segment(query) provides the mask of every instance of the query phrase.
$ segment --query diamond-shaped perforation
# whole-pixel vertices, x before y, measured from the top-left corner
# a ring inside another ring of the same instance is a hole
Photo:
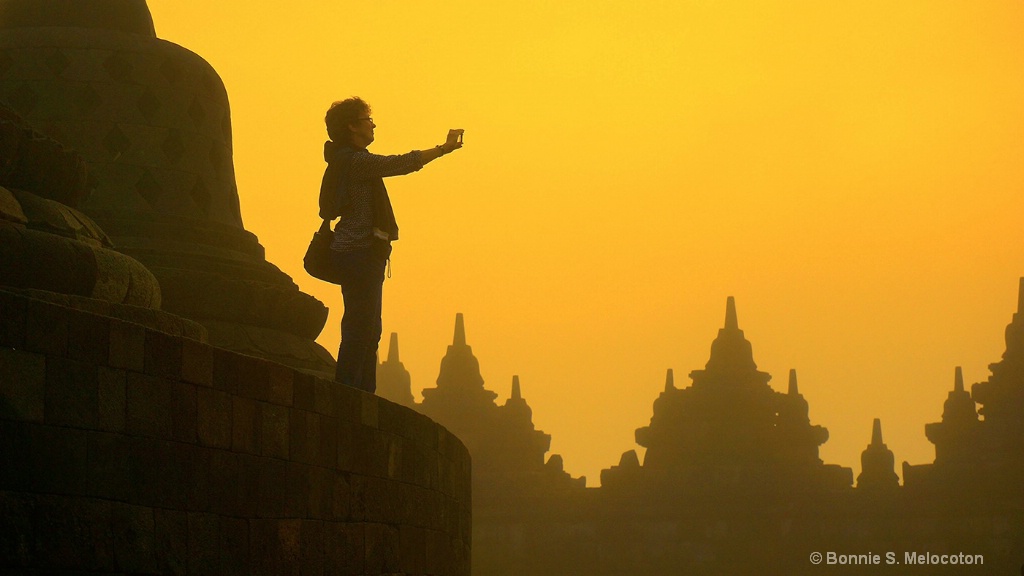
[[[167,158],[173,162],[178,162],[184,154],[186,149],[182,141],[180,134],[177,129],[172,129],[162,143],[161,148]]]
[[[75,105],[82,114],[87,115],[93,114],[102,102],[102,97],[91,84],[87,84],[78,90],[74,98]]]
[[[204,213],[208,214],[212,197],[204,181],[200,177],[190,192],[191,197],[196,204]]]
[[[148,86],[140,96],[137,102],[137,107],[146,119],[151,122],[155,121],[156,117],[162,106],[162,102],[158,95],[154,93]]]
[[[114,52],[104,61],[103,66],[111,78],[118,81],[127,81],[131,76],[133,68],[130,60],[121,52]]]
[[[160,70],[162,74],[171,85],[177,84],[182,78],[184,71],[180,65],[172,58],[170,58],[161,63]]]
[[[152,206],[156,208],[160,197],[162,193],[162,188],[150,171],[146,170],[136,184],[136,192]]]
[[[46,66],[54,75],[59,76],[71,65],[70,59],[59,49],[54,50],[45,57],[43,61]]]
[[[35,109],[39,102],[40,96],[32,87],[27,84],[22,84],[9,92],[7,98],[7,103],[17,112],[23,115],[29,115]]]
[[[131,141],[116,124],[115,124],[103,139],[103,145],[110,155],[112,159],[116,159],[126,152],[131,145]]]

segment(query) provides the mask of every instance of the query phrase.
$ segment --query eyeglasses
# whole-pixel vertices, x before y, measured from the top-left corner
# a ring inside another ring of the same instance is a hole
[[[370,123],[374,123],[372,117],[365,117],[363,118],[357,118],[357,121],[361,121],[366,120],[370,121]]]

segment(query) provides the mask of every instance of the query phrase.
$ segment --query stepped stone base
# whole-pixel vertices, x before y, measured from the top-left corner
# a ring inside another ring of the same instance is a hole
[[[468,576],[470,572],[470,458],[464,446],[445,429],[412,410],[269,361],[215,348],[192,338],[0,290],[0,573],[235,574],[330,574],[428,576]]]

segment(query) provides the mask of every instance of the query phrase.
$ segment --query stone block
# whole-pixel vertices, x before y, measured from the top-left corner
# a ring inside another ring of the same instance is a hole
[[[270,368],[272,363],[263,359],[240,355],[236,364],[236,369],[238,370],[237,395],[265,402],[269,402],[271,398],[270,377]]]
[[[130,496],[130,462],[131,444],[128,438],[122,435],[99,432],[88,432],[87,443],[88,476],[82,479],[88,486],[88,493],[92,496],[110,500],[127,501]]]
[[[184,381],[206,386],[212,386],[214,369],[213,348],[195,340],[184,337],[181,341],[182,347],[182,361],[181,374]]]
[[[330,518],[339,521],[346,521],[352,518],[352,488],[347,474],[335,473],[328,477],[330,492]]]
[[[20,350],[0,348],[0,419],[7,419],[36,422],[43,422],[44,416],[46,385],[46,365],[44,356]]]
[[[386,474],[388,479],[399,479],[402,475],[404,459],[403,456],[405,439],[399,436],[389,435],[386,440],[387,450],[387,470]]]
[[[241,466],[240,461],[241,455],[223,450],[211,450],[205,487],[209,498],[209,511],[226,516],[243,516],[243,510],[240,502],[242,495],[239,489],[240,483]]]
[[[257,408],[256,402],[250,399],[232,396],[232,450],[253,454],[260,454],[260,436],[261,432],[260,421],[260,413]]]
[[[213,360],[213,386],[218,389],[226,392],[230,394],[236,394],[238,390],[241,373],[239,366],[243,357],[239,354],[218,348],[212,348]]]
[[[174,397],[174,387],[170,381],[139,373],[129,372],[126,377],[126,431],[131,434],[163,439],[174,439],[174,407],[177,401]]]
[[[257,472],[258,483],[257,492],[258,499],[256,516],[260,518],[281,518],[284,514],[285,500],[283,496],[288,488],[288,467],[286,462],[271,458],[261,458]]]
[[[4,291],[0,290],[0,346],[14,348],[25,348],[25,343],[27,320],[27,299],[18,296]]]
[[[401,558],[398,529],[393,526],[375,523],[365,523],[364,530],[365,570],[367,574],[378,574],[401,573]]]
[[[284,516],[291,518],[309,518],[309,504],[311,497],[311,466],[294,462],[287,462],[287,490],[279,496],[284,500]]]
[[[144,372],[146,329],[138,324],[116,320],[111,320],[109,334],[109,363],[111,367],[138,372]]]
[[[289,452],[292,460],[308,464],[319,464],[320,434],[320,416],[314,413],[292,408],[290,412],[289,441]]]
[[[156,543],[154,509],[147,507],[143,507],[115,502],[112,506],[112,520],[111,529],[116,569],[129,573],[152,573],[156,565]]]
[[[92,314],[79,312],[71,312],[68,318],[68,348],[67,353],[69,358],[97,365],[107,365],[109,357],[110,319]]]
[[[26,305],[26,317],[25,348],[30,351],[37,352],[51,356],[65,356],[67,352],[68,332],[68,314],[66,309],[61,307],[35,300],[29,299]]]
[[[45,419],[48,424],[95,429],[98,423],[98,381],[97,368],[93,365],[58,357],[52,357],[47,360],[46,373]]]
[[[193,472],[192,446],[145,437],[131,438],[129,462],[130,486],[130,502],[137,505],[184,510],[188,503],[188,491],[182,488],[189,485]]]
[[[251,555],[250,544],[249,523],[245,520],[202,513],[188,513],[188,575],[245,575],[252,574],[250,562]]]
[[[195,388],[172,381],[137,373],[127,373],[125,389],[125,428],[130,434],[146,436],[163,439],[175,439],[185,441],[194,441],[197,415]]]
[[[388,459],[386,437],[377,430],[358,424],[353,424],[342,422],[341,429],[338,439],[338,464],[339,468],[360,474],[379,477],[385,477],[387,473],[387,463]]]
[[[363,425],[374,429],[379,428],[379,413],[378,404],[379,398],[372,394],[364,394],[359,398],[361,405],[360,420]]]
[[[249,454],[238,454],[238,473],[236,489],[237,500],[236,505],[238,512],[234,516],[253,518],[258,517],[259,505],[260,471],[263,463],[266,459]]]
[[[211,512],[211,502],[210,487],[212,467],[212,455],[216,450],[198,446],[190,447],[192,466],[192,473],[186,480],[186,484],[180,488],[186,492],[187,510],[197,512]]]
[[[426,572],[426,565],[427,535],[425,529],[401,523],[399,527],[399,540],[400,572],[408,574],[422,574]]]
[[[98,429],[113,432],[124,432],[126,424],[126,400],[127,374],[122,370],[111,369],[100,366],[97,370],[98,386]]]
[[[320,429],[319,438],[320,446],[318,452],[318,465],[332,470],[337,467],[338,459],[338,438],[341,432],[340,421],[336,418],[327,416],[319,415]]]
[[[449,574],[451,558],[452,543],[448,535],[443,532],[436,530],[428,530],[425,532],[426,538],[426,574]]]
[[[267,403],[258,402],[257,406],[260,413],[260,455],[284,459],[289,458],[289,408]]]
[[[274,404],[291,407],[293,405],[294,391],[294,379],[295,371],[291,368],[271,362],[268,368],[269,392],[268,401]]]
[[[178,380],[182,378],[182,338],[153,330],[147,330],[145,337],[144,370],[147,374],[173,380]]]
[[[155,573],[177,576],[183,576],[187,575],[188,557],[188,533],[187,514],[182,511],[177,511],[155,508],[154,513],[155,569]]]
[[[308,470],[309,476],[309,511],[307,517],[322,520],[332,518],[332,501],[334,486],[334,477],[339,473],[317,466],[310,466]]]
[[[332,382],[331,390],[334,396],[334,403],[336,407],[338,417],[345,421],[357,423],[362,421],[363,415],[363,408],[362,401],[363,397],[376,398],[376,396],[350,387],[337,384]]]
[[[251,574],[272,576],[298,574],[297,565],[301,556],[301,521],[296,519],[287,520],[275,519],[250,521],[250,564]]]
[[[197,428],[198,440],[202,445],[228,449],[232,446],[233,401],[231,397],[226,393],[210,388],[200,387],[196,389],[197,399]]]
[[[330,381],[318,377],[314,382],[314,410],[320,414],[337,417],[338,413],[335,401],[334,388],[340,385]]]
[[[31,544],[38,540],[33,528],[37,498],[33,495],[20,493],[0,491],[0,536],[0,558],[7,570],[16,573],[13,569],[31,566],[35,560]]]
[[[44,573],[65,573],[61,570],[78,570],[84,573],[97,571],[110,572],[114,570],[114,547],[112,531],[111,504],[104,501],[69,499],[65,497],[44,495],[37,498],[34,512],[34,526],[37,537],[33,551],[37,567],[44,569]]]
[[[328,522],[324,524],[325,555],[324,573],[332,575],[356,575],[367,574],[365,560],[365,551],[366,547],[364,534],[365,526],[360,523],[353,524],[333,522]]]
[[[300,372],[293,372],[293,407],[304,410],[311,411],[316,410],[315,399],[315,385],[316,379],[314,376]]]

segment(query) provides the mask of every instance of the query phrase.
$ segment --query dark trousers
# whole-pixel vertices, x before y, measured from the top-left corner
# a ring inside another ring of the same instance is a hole
[[[386,265],[391,249],[389,243],[376,242],[370,247],[352,251],[335,253],[335,257],[344,279],[341,284],[344,306],[344,313],[341,325],[341,342],[338,354],[335,380],[339,383],[373,393],[376,387],[377,352],[382,333],[382,289]]]

